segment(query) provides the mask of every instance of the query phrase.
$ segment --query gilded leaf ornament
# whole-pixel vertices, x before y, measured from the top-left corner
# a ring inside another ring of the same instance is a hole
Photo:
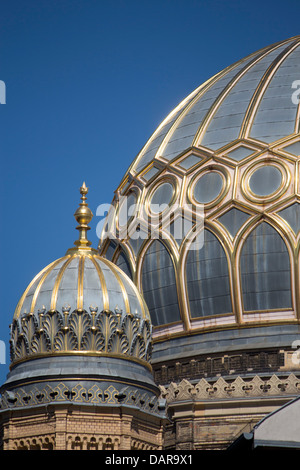
[[[47,312],[37,318],[36,314],[24,315],[21,319],[15,320],[11,326],[11,336],[10,345],[12,362],[29,359],[37,355],[57,354],[71,351],[122,355],[148,361],[151,356],[151,326],[149,321],[140,319],[139,315],[123,314],[117,310],[113,312],[109,310],[98,312],[94,310],[90,312],[80,309],[69,312],[64,309],[62,313],[56,310]]]

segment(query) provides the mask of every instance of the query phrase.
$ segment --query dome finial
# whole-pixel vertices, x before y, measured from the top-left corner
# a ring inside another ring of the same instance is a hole
[[[79,230],[79,239],[73,243],[78,247],[88,247],[92,244],[87,238],[87,231],[91,229],[88,225],[92,219],[93,215],[92,211],[91,211],[86,202],[87,199],[86,194],[88,193],[88,189],[84,181],[80,189],[81,198],[82,202],[80,203],[78,208],[74,214],[74,216],[79,225],[75,229]]]

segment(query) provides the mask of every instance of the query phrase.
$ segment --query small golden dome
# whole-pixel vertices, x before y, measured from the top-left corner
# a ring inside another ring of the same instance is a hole
[[[151,347],[151,328],[150,317],[146,304],[134,284],[123,271],[109,261],[101,257],[96,250],[90,247],[91,243],[86,236],[93,215],[86,202],[87,187],[84,182],[80,190],[82,202],[74,215],[78,223],[79,239],[74,243],[76,247],[69,249],[65,255],[47,266],[31,281],[18,303],[11,328],[11,353],[12,363],[38,356],[58,354],[83,353],[126,356],[133,359],[148,361]]]

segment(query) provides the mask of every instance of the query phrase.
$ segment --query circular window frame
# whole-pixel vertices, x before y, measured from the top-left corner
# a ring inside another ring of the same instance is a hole
[[[216,165],[211,165],[208,167],[203,168],[193,176],[189,184],[187,194],[188,201],[192,203],[199,206],[203,205],[208,209],[216,205],[227,195],[230,185],[230,176],[228,172],[222,166]],[[202,203],[196,200],[194,196],[194,189],[197,183],[204,174],[209,174],[213,172],[220,175],[223,181],[223,185],[219,194],[211,201],[206,203]]]
[[[262,204],[266,202],[272,202],[277,199],[281,197],[287,189],[290,183],[291,177],[290,173],[288,169],[283,163],[273,159],[268,159],[267,161],[265,160],[257,162],[252,163],[246,170],[242,177],[241,186],[241,190],[244,197],[250,201],[253,202]],[[267,196],[259,196],[253,192],[250,186],[250,180],[254,173],[261,168],[268,167],[266,166],[271,166],[276,168],[280,171],[281,175],[281,183],[278,188]]]
[[[119,221],[120,211],[121,206],[119,200],[118,203],[116,213],[116,222],[118,230],[124,230],[124,228],[128,227],[136,216],[136,213],[128,218],[127,222],[121,225]],[[139,206],[141,196],[140,192],[137,187],[133,187],[128,189],[128,191],[121,197],[127,197],[131,194],[134,193],[136,196],[136,205]]]
[[[161,178],[152,185],[146,198],[145,202],[145,206],[147,214],[152,217],[158,219],[170,211],[174,202],[177,198],[178,194],[178,185],[176,179],[168,175]],[[171,199],[166,208],[162,211],[158,213],[151,210],[151,201],[155,191],[164,183],[170,183],[173,189],[173,193]]]

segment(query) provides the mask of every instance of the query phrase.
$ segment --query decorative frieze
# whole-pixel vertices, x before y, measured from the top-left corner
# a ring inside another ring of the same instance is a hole
[[[49,383],[47,384],[41,383],[31,387],[29,386],[20,387],[13,391],[5,391],[0,400],[0,410],[10,409],[14,409],[22,407],[29,407],[45,404],[56,404],[68,402],[76,404],[85,404],[99,406],[126,405],[154,414],[160,414],[160,409],[163,409],[163,400],[158,400],[156,396],[152,393],[144,390],[127,386],[117,388],[113,385],[105,386],[95,383],[89,387],[85,387],[80,383],[71,387],[67,383],[61,382],[54,384]]]
[[[62,354],[69,351],[124,355],[128,358],[132,357],[146,361],[150,360],[152,347],[151,338],[151,323],[146,319],[142,319],[138,314],[134,315],[130,313],[124,314],[118,310],[113,311],[107,310],[99,312],[97,308],[91,307],[89,312],[78,309],[70,313],[70,309],[67,305],[63,309],[62,313],[56,310],[45,311],[41,309],[37,314],[31,313],[22,315],[19,319],[15,319],[11,327],[10,351],[12,363],[22,360],[30,359],[35,356],[40,356],[52,354]]]
[[[239,376],[233,380],[225,380],[221,377],[214,381],[208,380],[202,377],[197,384],[193,384],[189,381],[184,379],[178,383],[173,382],[168,386],[159,386],[161,392],[161,396],[166,400],[168,404],[183,401],[214,400],[221,399],[278,396],[297,396],[300,392],[300,378],[292,373],[287,376],[283,377],[273,374],[271,378],[265,379],[257,375],[252,378],[246,379]]]
[[[275,372],[282,368],[285,364],[285,352],[282,350],[271,350],[267,351],[259,351],[243,352],[225,355],[200,356],[196,358],[166,363],[162,365],[158,364],[153,365],[154,378],[156,383],[165,385],[173,381],[179,381],[184,378],[190,380],[199,380],[202,376],[204,378],[235,374],[241,375],[245,373]]]

